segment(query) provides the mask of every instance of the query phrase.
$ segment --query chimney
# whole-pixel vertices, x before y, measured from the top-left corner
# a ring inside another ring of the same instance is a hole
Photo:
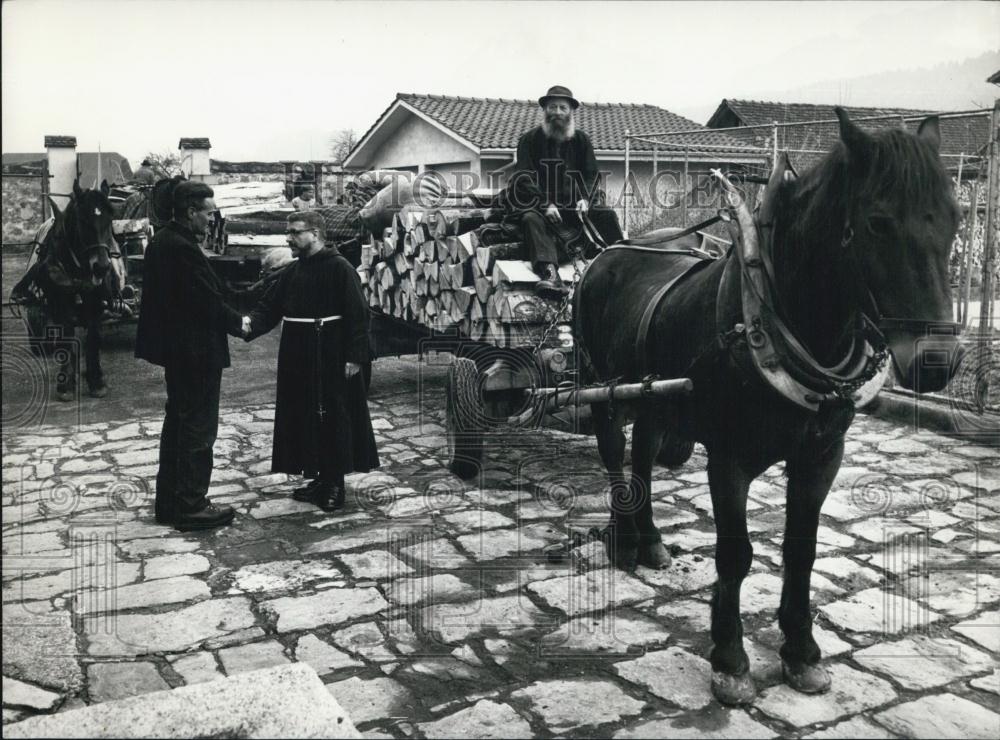
[[[208,138],[181,138],[179,142],[179,148],[181,155],[181,167],[183,172],[188,179],[201,181],[207,184],[213,184],[215,180],[211,173],[209,152],[211,146]]]
[[[76,137],[60,135],[45,135],[44,140],[48,160],[49,182],[49,192],[56,195],[50,196],[60,209],[64,209],[68,203],[73,186],[74,179],[78,176],[78,167],[76,150],[77,142]]]

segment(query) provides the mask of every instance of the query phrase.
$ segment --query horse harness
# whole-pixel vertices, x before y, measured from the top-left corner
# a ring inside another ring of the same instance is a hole
[[[776,192],[781,183],[795,177],[786,155],[774,168],[755,218],[750,213],[744,201],[721,172],[713,171],[728,195],[734,218],[732,226],[736,259],[729,259],[719,285],[716,320],[719,331],[719,344],[733,356],[738,366],[750,369],[781,396],[807,411],[818,412],[822,403],[840,400],[850,401],[857,408],[870,402],[882,387],[890,369],[889,352],[883,335],[868,315],[861,314],[849,348],[842,360],[831,367],[822,366],[798,340],[782,318],[778,309],[771,253]],[[726,297],[738,281],[739,306],[734,312]],[[734,313],[743,320],[731,321]]]
[[[869,289],[869,302],[875,313],[875,320],[863,312],[849,349],[842,360],[830,368],[822,366],[798,340],[780,316],[776,303],[771,252],[774,206],[777,187],[784,181],[795,176],[786,155],[772,173],[756,217],[752,216],[732,185],[720,171],[715,174],[730,197],[730,208],[708,221],[661,239],[657,243],[678,239],[720,220],[730,221],[733,243],[718,289],[717,308],[718,343],[706,352],[720,349],[732,355],[739,367],[758,376],[780,395],[800,407],[815,413],[826,402],[848,400],[857,408],[871,401],[880,390],[890,369],[888,348],[880,329],[920,323],[914,320],[882,319]],[[661,249],[621,244],[610,249],[640,250],[659,255],[688,256],[692,262],[656,291],[646,305],[639,324],[635,341],[636,354],[644,382],[651,380],[647,342],[651,323],[662,303],[675,285],[718,258],[696,249]],[[738,311],[728,312],[731,307],[727,297],[738,281]],[[848,226],[845,231],[845,248],[851,234]],[[742,320],[732,321],[733,312]],[[695,364],[705,353],[690,363]]]

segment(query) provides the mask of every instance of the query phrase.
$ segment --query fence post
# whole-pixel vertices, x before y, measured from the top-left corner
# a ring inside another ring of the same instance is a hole
[[[778,149],[778,122],[774,120],[773,124],[772,147],[772,164],[771,171],[773,171],[777,165]]]
[[[960,202],[962,193],[962,172],[963,168],[964,152],[960,152],[957,176],[956,195],[956,201]],[[964,274],[960,268],[958,279],[958,287],[959,291],[958,302],[958,308],[959,312],[956,319],[958,323],[962,323],[962,296],[961,292]]]
[[[973,266],[974,245],[978,215],[978,191],[979,187],[978,177],[971,183],[970,194],[970,209],[967,215],[966,249],[962,266],[960,281],[960,312],[959,321],[965,329],[969,321],[969,305],[971,289],[971,277]]]
[[[689,150],[685,149],[683,181],[682,202],[683,228],[687,228],[688,222],[688,203],[689,181]]]
[[[657,179],[658,171],[658,146],[654,144],[652,159],[652,182],[653,186],[651,190],[652,199],[652,224],[655,225],[657,215],[658,193],[658,183]]]
[[[43,225],[48,220],[50,207],[48,200],[48,196],[50,192],[50,177],[47,157],[42,164],[40,182],[41,196],[41,212]]]
[[[623,187],[623,235],[626,239],[628,238],[629,222],[629,200],[630,178],[630,134],[629,129],[625,129],[625,179]]]
[[[1000,152],[998,148],[998,130],[1000,130],[1000,99],[996,99],[991,117],[990,141],[988,149],[988,179],[981,296],[979,338],[980,347],[978,355],[981,362],[989,363],[992,337],[992,293],[998,211],[1000,167]],[[989,391],[989,376],[984,372],[982,382],[984,387],[979,395],[980,412],[984,410]]]

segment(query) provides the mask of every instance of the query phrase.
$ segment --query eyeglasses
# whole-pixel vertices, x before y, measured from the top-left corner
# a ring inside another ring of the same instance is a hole
[[[311,231],[317,231],[314,227],[309,229],[287,229],[285,232],[286,235],[292,236],[296,236],[303,233]]]

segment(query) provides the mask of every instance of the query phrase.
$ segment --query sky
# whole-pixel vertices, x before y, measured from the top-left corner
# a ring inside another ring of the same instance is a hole
[[[723,97],[754,98],[821,82],[891,70],[926,67],[1000,50],[1000,2],[535,2],[356,2],[224,0],[177,1],[13,0],[2,5],[2,147],[5,152],[41,151],[44,134],[75,134],[79,151],[119,151],[135,163],[146,153],[175,150],[180,137],[210,137],[213,158],[235,160],[319,159],[327,157],[329,135],[347,127],[363,134],[400,92],[535,99],[554,83],[569,86],[582,101],[650,103],[703,122]]]

